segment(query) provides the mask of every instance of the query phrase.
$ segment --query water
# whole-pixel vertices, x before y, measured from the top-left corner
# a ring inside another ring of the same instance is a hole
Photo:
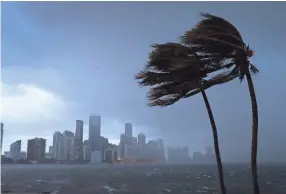
[[[103,166],[95,165],[2,165],[2,190],[10,190],[13,192],[21,192],[34,193],[49,192],[55,194],[167,194],[195,194],[199,193],[206,194],[219,194],[219,183],[215,165],[172,165],[150,166],[125,166],[107,165]],[[259,173],[261,194],[286,194],[286,166],[259,166]],[[227,187],[228,193],[235,194],[252,194],[251,175],[249,167],[241,165],[227,165],[224,167],[225,173],[225,182]]]

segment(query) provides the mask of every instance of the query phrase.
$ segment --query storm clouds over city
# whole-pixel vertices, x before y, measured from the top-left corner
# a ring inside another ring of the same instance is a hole
[[[140,88],[133,77],[141,70],[147,62],[152,43],[176,42],[181,35],[195,25],[201,11],[207,12],[228,18],[241,32],[246,42],[250,44],[256,54],[251,59],[261,72],[254,79],[259,111],[259,149],[258,158],[273,161],[286,161],[286,124],[285,120],[286,110],[286,86],[285,77],[286,73],[285,44],[286,24],[280,19],[286,17],[285,4],[265,2],[255,3],[249,2],[245,3],[177,2],[170,2],[163,4],[156,2],[119,3],[99,2],[90,3],[76,2],[72,3],[64,2],[59,3],[5,2],[2,6],[2,67],[1,94],[2,122],[4,122],[4,131],[3,150],[9,150],[10,143],[22,138],[22,146],[25,150],[27,146],[26,140],[35,137],[47,138],[47,145],[52,145],[53,131],[75,130],[75,120],[83,120],[84,139],[88,138],[88,119],[91,114],[100,115],[102,119],[101,133],[114,143],[118,143],[126,122],[132,123],[134,135],[143,132],[149,138],[163,138],[166,146],[189,146],[190,152],[204,151],[205,147],[213,144],[210,124],[202,97],[198,95],[181,101],[169,107],[163,108],[147,107],[147,96],[148,88]],[[217,124],[223,161],[242,162],[250,160],[251,126],[251,105],[246,81],[241,82],[237,79],[230,83],[215,87],[207,91]]]

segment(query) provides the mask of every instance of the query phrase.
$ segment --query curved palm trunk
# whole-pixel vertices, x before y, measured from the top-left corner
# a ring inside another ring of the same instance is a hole
[[[218,136],[215,121],[213,115],[208,99],[204,90],[201,90],[202,95],[207,109],[210,121],[212,128],[214,144],[215,151],[216,157],[217,165],[219,176],[221,192],[222,194],[226,194],[226,190],[224,182],[223,173],[222,161],[221,161],[219,145]]]
[[[258,111],[256,97],[253,83],[252,78],[249,71],[246,74],[246,78],[247,78],[250,96],[251,100],[252,110],[252,117],[253,121],[252,126],[252,138],[251,157],[251,163],[253,184],[254,194],[258,194],[260,193],[259,189],[257,171],[257,159],[258,131]]]

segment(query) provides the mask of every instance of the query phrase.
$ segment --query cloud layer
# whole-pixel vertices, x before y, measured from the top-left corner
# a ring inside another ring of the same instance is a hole
[[[1,83],[2,96],[1,101],[2,117],[3,121],[23,122],[31,122],[47,120],[55,119],[59,119],[64,113],[66,105],[62,99],[51,92],[47,91],[43,89],[32,85],[22,84],[10,85]]]

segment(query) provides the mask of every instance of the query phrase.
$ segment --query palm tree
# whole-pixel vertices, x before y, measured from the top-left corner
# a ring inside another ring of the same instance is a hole
[[[173,43],[167,43],[165,44],[159,44],[153,45],[153,50],[149,57],[149,61],[144,70],[136,75],[136,79],[140,80],[139,83],[142,86],[152,86],[148,96],[149,100],[149,106],[168,106],[180,100],[180,99],[192,96],[198,93],[202,94],[208,113],[212,129],[217,165],[219,174],[220,184],[222,194],[226,194],[226,190],[223,177],[223,169],[220,154],[219,143],[215,121],[213,115],[205,90],[210,87],[230,81],[238,75],[228,73],[224,73],[216,75],[210,78],[209,74],[213,73],[219,70],[230,67],[231,64],[226,64],[218,63],[211,58],[197,53],[196,49],[179,44]]]
[[[252,107],[252,135],[251,158],[251,163],[253,184],[254,194],[260,194],[257,173],[257,155],[258,133],[258,111],[256,97],[253,83],[251,73],[255,74],[259,72],[257,68],[252,64],[250,63],[249,58],[253,55],[253,51],[249,47],[243,40],[241,35],[239,32],[231,23],[220,17],[208,14],[201,14],[203,18],[196,27],[189,31],[185,33],[185,35],[181,37],[181,43],[188,46],[190,48],[192,48],[199,52],[203,53],[204,56],[208,56],[218,63],[224,64],[227,63],[233,68],[229,75],[238,75],[241,81],[246,77],[248,84],[249,91]]]

